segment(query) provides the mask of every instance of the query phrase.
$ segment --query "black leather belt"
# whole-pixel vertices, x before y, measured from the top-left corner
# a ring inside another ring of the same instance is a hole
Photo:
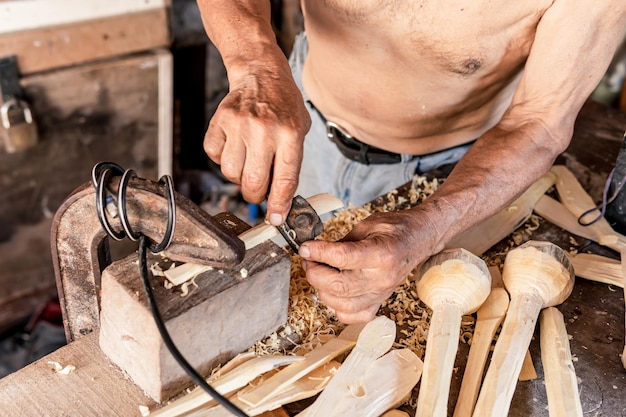
[[[352,136],[343,130],[340,126],[335,123],[328,121],[320,111],[309,101],[308,102],[311,106],[319,115],[326,125],[327,135],[330,140],[335,143],[340,152],[348,159],[367,165],[374,164],[392,164],[401,162],[401,154],[389,152],[369,145],[362,142]]]
[[[389,152],[369,145],[362,142],[351,136],[335,123],[325,120],[327,135],[330,140],[334,142],[339,150],[346,158],[366,165],[375,164],[392,164],[401,162],[401,154]]]

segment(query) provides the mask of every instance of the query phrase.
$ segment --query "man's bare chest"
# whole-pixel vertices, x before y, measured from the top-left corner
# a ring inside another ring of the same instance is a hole
[[[384,48],[397,58],[405,57],[408,62],[425,62],[439,70],[464,77],[501,71],[505,67],[513,68],[519,65],[527,56],[534,39],[534,32],[538,22],[551,3],[549,0],[530,0],[526,2],[513,1],[495,2],[488,0],[471,1],[445,0],[434,1],[422,0],[413,1],[403,0],[304,0],[305,8],[313,25],[318,26],[317,19],[323,19],[325,27],[340,26],[341,35],[352,35],[353,48],[364,45],[370,48]]]

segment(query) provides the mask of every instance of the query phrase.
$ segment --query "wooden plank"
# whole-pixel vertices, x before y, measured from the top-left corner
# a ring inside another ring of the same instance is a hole
[[[23,75],[84,63],[95,60],[169,46],[170,42],[167,9],[160,8],[152,10],[98,19],[59,26],[42,28],[0,35],[0,56],[16,55],[20,72]]]
[[[90,0],[87,8],[84,0],[66,0],[52,2],[48,0],[10,1],[4,0],[0,9],[0,20],[2,24],[0,28],[0,34],[67,24],[107,17],[115,16],[168,7],[170,0]]]
[[[144,394],[141,389],[128,380],[119,368],[112,365],[100,350],[97,343],[98,334],[92,334],[61,348],[27,367],[0,380],[0,404],[2,404],[2,415],[8,417],[43,416],[91,417],[114,416],[140,416],[139,406],[153,407],[157,405]],[[76,369],[67,375],[55,373],[49,361],[56,361],[62,366],[73,365]]]
[[[156,148],[172,146],[167,117],[160,117],[160,106],[171,107],[172,95],[167,96],[163,72],[171,71],[171,56],[168,51],[163,50],[130,57],[25,77],[20,82],[38,125],[40,141],[36,147],[17,154],[0,154],[0,185],[3,197],[0,201],[0,312],[0,327],[14,315],[9,305],[17,306],[16,297],[40,296],[39,303],[47,301],[50,296],[45,290],[55,286],[50,251],[50,230],[52,216],[62,202],[74,189],[90,180],[92,166],[102,160],[108,160],[136,170],[139,176],[152,179],[158,179],[161,162]],[[120,252],[124,255],[135,248],[134,244],[127,242],[111,246],[115,254]],[[171,160],[162,163],[171,165]]]

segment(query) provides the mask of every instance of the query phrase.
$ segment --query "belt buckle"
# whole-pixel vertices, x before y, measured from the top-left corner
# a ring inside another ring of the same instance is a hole
[[[369,145],[362,143],[349,134],[339,125],[331,121],[326,120],[327,137],[332,141],[339,146],[340,151],[348,158],[369,166],[369,156],[368,158]],[[349,156],[347,153],[347,146],[342,139],[337,136],[342,135],[345,140],[352,141],[354,146],[358,146],[359,150],[352,149]],[[342,142],[341,144],[336,141]]]

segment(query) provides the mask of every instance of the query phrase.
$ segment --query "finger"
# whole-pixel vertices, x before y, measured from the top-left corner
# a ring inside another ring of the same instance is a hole
[[[387,260],[381,258],[381,252],[377,246],[375,239],[365,239],[365,240],[345,242],[307,241],[300,246],[299,253],[303,259],[314,261],[332,266],[341,270],[364,269],[373,268],[388,264]]]
[[[205,152],[209,158],[217,164],[220,165],[221,161],[221,157],[226,140],[226,135],[224,131],[215,123],[210,123],[205,135],[203,146]]]
[[[306,272],[306,277],[310,284],[319,291],[338,298],[352,298],[372,294],[376,294],[379,283],[368,280],[367,276],[360,270],[349,270],[339,271],[326,265],[307,261],[303,261],[303,266]]]
[[[224,145],[221,157],[221,170],[224,176],[230,181],[236,184],[241,184],[242,173],[246,158],[246,146],[244,142],[238,138],[234,137],[226,141]],[[238,132],[234,133],[230,133],[237,136]]]
[[[360,311],[356,313],[346,313],[342,311],[335,311],[335,315],[340,322],[346,324],[361,323],[365,323],[369,322],[375,318],[379,310],[379,305],[374,305],[364,310]]]
[[[321,302],[334,312],[337,318],[343,323],[354,323],[370,321],[377,313],[381,304],[367,296],[350,298],[341,298],[335,297],[322,291],[318,291],[318,296]]]
[[[270,182],[270,176],[274,155],[273,150],[268,148],[260,141],[254,141],[246,151],[246,156],[241,181],[241,189],[243,198],[247,201],[253,203],[260,203],[266,198]]]
[[[298,180],[302,159],[302,150],[301,146],[287,146],[283,145],[278,147],[274,160],[273,170],[267,207],[267,216],[271,224],[278,226],[284,222],[288,213],[298,185]]]

